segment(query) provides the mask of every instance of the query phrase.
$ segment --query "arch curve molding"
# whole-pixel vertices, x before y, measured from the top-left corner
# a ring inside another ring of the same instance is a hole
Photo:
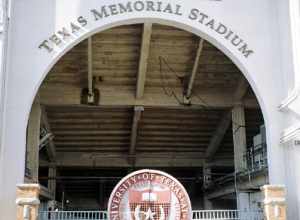
[[[36,82],[32,96],[32,101],[42,82],[50,70],[60,58],[76,44],[98,32],[114,27],[122,25],[150,22],[173,26],[189,31],[208,41],[218,48],[224,53],[236,64],[247,79],[255,93],[264,112],[264,101],[258,87],[256,76],[248,66],[255,62],[257,56],[256,45],[251,40],[248,34],[235,27],[237,22],[231,23],[231,19],[228,13],[218,13],[210,6],[223,7],[217,3],[213,3],[207,4],[210,0],[202,0],[197,7],[193,1],[174,1],[171,3],[168,1],[138,1],[140,0],[124,1],[106,1],[102,3],[92,1],[88,4],[78,2],[77,7],[72,7],[73,11],[58,17],[56,27],[42,38],[36,45],[37,54],[46,59],[39,77]]]
[[[273,37],[276,33],[275,28],[277,23],[272,13],[266,13],[272,5],[265,1],[258,0],[244,1],[174,0],[170,1],[164,0],[156,1],[134,0],[130,1],[120,0],[49,0],[45,1],[27,0],[26,3],[15,1],[13,5],[10,44],[8,71],[9,75],[6,84],[4,127],[0,163],[0,184],[1,188],[0,197],[5,198],[5,202],[0,202],[0,211],[4,219],[13,219],[15,211],[14,205],[15,185],[23,181],[24,173],[24,159],[26,144],[26,128],[31,107],[34,99],[42,82],[50,70],[61,57],[75,45],[97,32],[120,25],[150,22],[174,26],[191,32],[203,38],[213,44],[223,52],[237,65],[248,80],[257,97],[263,112],[267,130],[268,145],[273,147],[269,150],[270,178],[271,183],[284,184],[284,168],[275,162],[282,159],[282,152],[280,148],[281,116],[277,108],[283,95],[279,89],[282,85],[279,49],[277,39]],[[266,89],[265,82],[269,82],[271,86]],[[123,3],[123,8],[119,5]],[[271,120],[275,118],[279,120]],[[8,165],[10,169],[6,169]]]

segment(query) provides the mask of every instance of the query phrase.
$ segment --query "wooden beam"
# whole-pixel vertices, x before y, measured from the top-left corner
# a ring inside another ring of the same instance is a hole
[[[235,194],[237,190],[238,191],[250,191],[254,189],[258,189],[262,186],[268,183],[268,176],[267,176],[264,174],[251,179],[251,181],[249,181],[246,177],[245,179],[238,182],[236,186],[235,185],[234,183],[230,184],[226,186],[220,187],[219,188],[215,187],[216,190],[209,192],[207,198],[210,199],[214,199],[226,196],[230,194]]]
[[[40,185],[40,197],[46,198],[46,199],[50,200],[54,200],[54,196],[53,193],[50,192],[48,188],[42,185]]]
[[[223,167],[228,167],[232,168],[234,165],[232,159],[224,159],[220,158],[220,159],[212,161],[209,162],[205,161],[205,166],[213,168],[216,167],[220,167],[225,168]]]
[[[231,123],[231,113],[230,111],[226,111],[216,129],[211,139],[205,154],[209,161],[210,160],[211,160],[213,156],[214,156],[218,149]]]
[[[151,40],[152,28],[152,23],[144,23],[142,39],[140,55],[139,66],[138,74],[137,78],[136,97],[137,99],[141,99],[143,97],[144,93],[144,92],[146,77],[147,70],[148,60],[150,49]]]
[[[243,77],[242,76],[239,82],[233,97],[233,100],[236,102],[241,102],[246,94],[249,88],[249,84],[245,78]]]
[[[97,89],[101,90],[101,98],[97,104],[103,106],[140,106],[179,107],[183,107],[176,99],[165,94],[163,88],[157,88],[154,90],[148,90],[148,92],[144,94],[143,99],[136,99],[136,98],[132,90],[121,87],[117,89],[101,86],[103,87]],[[49,85],[46,87],[42,87],[39,92],[41,104],[49,106],[54,105],[58,105],[62,106],[69,105],[80,105],[82,100],[80,100],[82,89],[78,86],[74,86],[66,85],[62,86],[56,85]],[[233,107],[235,103],[232,97],[232,91],[223,91],[209,89],[207,90],[197,90],[197,94],[211,107],[220,108],[229,108]],[[248,98],[243,100],[243,104],[248,108],[259,108],[258,101],[254,98]],[[192,96],[192,107],[196,107],[203,108],[203,101],[199,100],[196,96]],[[173,88],[174,94],[178,97],[182,96],[182,88]]]
[[[56,166],[57,168],[66,167],[88,167],[99,168],[110,167],[108,168],[116,167],[120,168],[121,167],[127,168],[133,166],[127,158],[127,154],[123,153],[112,153],[78,152],[57,152],[57,158],[56,162],[49,162],[44,160],[40,160],[40,167],[45,167]],[[142,153],[136,152],[135,159],[135,167],[198,167],[196,168],[202,167],[205,161],[204,159],[204,155],[200,153],[189,152],[173,153],[156,152],[146,153]],[[208,164],[211,167],[233,167],[233,161],[226,159],[220,159],[219,161],[215,161]]]
[[[54,143],[52,139],[53,138],[49,138],[49,143],[46,147],[47,154],[49,158],[50,161],[55,161],[56,153],[56,148]],[[46,111],[44,106],[42,106],[41,109],[42,112],[41,117],[42,124],[43,124],[48,132],[48,133],[52,134],[51,130]]]
[[[92,103],[94,102],[94,98],[93,83],[93,59],[92,42],[92,37],[89,37],[88,40],[88,103]]]
[[[191,75],[190,76],[186,92],[186,98],[189,99],[190,99],[192,92],[193,86],[197,72],[201,55],[202,53],[204,41],[204,39],[200,39],[198,46],[198,47],[195,60],[194,63]]]
[[[205,154],[209,161],[210,160],[211,160],[219,148],[222,141],[230,125],[232,120],[231,116],[232,114],[231,110],[227,110],[229,111],[225,112],[216,129],[211,139]],[[233,97],[233,103],[238,103],[242,102],[243,99],[248,90],[249,86],[248,82],[243,78],[241,78],[239,82],[236,90]]]
[[[138,132],[139,122],[141,118],[142,112],[144,111],[144,107],[140,106],[135,106],[134,109],[134,113],[132,125],[131,134],[130,146],[129,153],[130,161],[132,158],[132,156],[134,156],[136,151],[136,147],[137,139]]]
[[[231,186],[222,187],[219,189],[211,193],[210,193],[206,196],[209,200],[218,198],[229,195],[230,194],[235,194],[236,191],[235,190],[234,185],[229,185]]]

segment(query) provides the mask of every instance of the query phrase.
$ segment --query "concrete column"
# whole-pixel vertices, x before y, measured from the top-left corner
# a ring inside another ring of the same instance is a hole
[[[250,210],[250,197],[249,193],[243,192],[238,192],[237,195],[237,207],[239,211],[240,209],[241,213],[241,219],[247,219],[247,215],[250,213],[248,213]]]
[[[247,147],[246,142],[246,135],[245,120],[245,116],[244,107],[241,105],[237,105],[233,107],[232,112],[232,128],[233,132],[234,152],[234,160],[235,170],[237,171],[241,171],[245,169],[246,169],[246,164],[244,159],[244,155],[246,152]]]
[[[56,169],[56,167],[49,167],[48,173],[48,177],[50,178],[48,181],[48,186],[49,192],[53,195],[53,199],[55,200],[56,194],[56,175],[57,177],[56,172],[57,174]]]
[[[213,210],[213,202],[209,199],[208,199],[206,195],[204,195],[203,200],[204,210]]]
[[[238,202],[238,209],[244,212],[248,211],[250,209],[249,202],[250,198],[249,197],[249,193],[243,192],[238,192],[237,198]]]
[[[211,169],[210,167],[206,166],[206,164],[204,164],[203,169],[203,189],[207,189],[210,185],[212,180]],[[213,204],[211,200],[207,198],[206,192],[205,191],[203,197],[203,201],[204,209],[207,210],[212,210],[213,208]]]
[[[264,200],[263,202],[264,206],[264,210],[265,220],[285,220],[287,219],[286,214],[286,202],[285,198],[286,196],[285,187],[281,186],[269,185],[267,185],[261,188],[264,196]]]
[[[238,172],[245,170],[247,168],[246,165],[244,158],[247,149],[246,140],[245,116],[245,114],[244,107],[240,104],[233,106],[232,113],[232,128],[233,132],[234,152],[234,159],[235,171]],[[249,210],[250,208],[250,199],[248,193],[241,192],[237,192],[237,208],[242,211],[245,212]]]
[[[40,188],[38,184],[22,184],[17,186],[17,197],[16,201],[17,207],[17,220],[37,220],[38,218],[38,210],[40,202],[38,198],[39,198],[39,196]]]
[[[26,165],[30,172],[30,178],[32,182],[37,183],[38,181],[39,156],[40,131],[41,115],[41,108],[39,103],[35,101],[32,107],[29,119],[27,131],[27,146]]]
[[[104,196],[105,196],[104,194],[105,190],[104,186],[105,188],[105,181],[101,180],[100,179],[99,186],[99,201],[100,209],[102,210],[105,208],[104,201],[105,203],[104,198],[105,200]]]
[[[203,168],[203,188],[205,189],[209,187],[211,183],[212,179],[211,170],[211,168],[204,165]]]

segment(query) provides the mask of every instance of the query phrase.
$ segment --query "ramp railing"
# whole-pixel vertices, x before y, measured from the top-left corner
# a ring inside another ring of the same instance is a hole
[[[242,212],[238,210],[194,210],[192,214],[193,220],[263,220],[263,213],[259,211]],[[107,211],[41,211],[39,214],[39,220],[107,220]]]
[[[230,220],[240,220],[239,215],[239,211],[237,210],[197,210],[193,211],[193,220],[211,219],[215,219]]]
[[[43,211],[39,213],[39,220],[107,220],[107,211]]]
[[[193,220],[263,220],[263,212],[261,211],[249,211],[229,210],[194,210],[193,213]]]

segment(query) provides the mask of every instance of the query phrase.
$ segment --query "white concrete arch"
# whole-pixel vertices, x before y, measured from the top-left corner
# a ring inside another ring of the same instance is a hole
[[[41,85],[46,77],[50,71],[61,58],[64,55],[70,51],[73,47],[97,33],[116,27],[124,25],[141,24],[147,22],[157,23],[158,24],[172,26],[192,33],[204,39],[213,45],[225,54],[239,69],[249,83],[258,101],[263,114],[264,118],[267,117],[267,110],[265,107],[265,102],[253,77],[249,72],[242,59],[234,53],[225,45],[221,42],[216,39],[215,35],[210,35],[207,33],[195,28],[194,26],[188,25],[171,20],[165,20],[158,18],[148,17],[150,18],[137,18],[128,20],[124,20],[119,22],[113,23],[103,26],[98,27],[86,33],[75,39],[71,42],[67,43],[62,50],[56,53],[51,59],[51,61],[48,66],[45,66],[45,70],[40,76],[39,82],[35,84],[33,88],[34,88],[31,98],[31,106]],[[28,118],[30,111],[31,107],[27,112]]]
[[[221,9],[216,6],[204,1],[195,2],[194,0],[183,1],[177,0],[171,4],[181,5],[181,16],[169,13],[147,12],[135,12],[111,16],[96,22],[90,10],[99,8],[99,1],[92,0],[88,3],[82,0],[70,1],[49,1],[40,3],[35,0],[24,3],[15,3],[13,12],[18,20],[25,20],[22,24],[17,23],[11,29],[11,43],[9,52],[10,62],[8,68],[9,73],[6,90],[4,129],[1,152],[0,177],[1,190],[0,195],[1,199],[0,203],[1,215],[6,219],[13,219],[15,211],[14,201],[15,195],[15,184],[23,182],[26,139],[26,127],[33,100],[42,82],[50,70],[61,57],[74,46],[95,33],[109,28],[126,24],[142,23],[146,21],[174,26],[191,32],[205,39],[217,47],[235,63],[248,80],[257,97],[263,113],[267,130],[267,139],[269,150],[270,182],[276,184],[284,183],[284,167],[277,162],[282,160],[282,152],[280,145],[281,120],[282,116],[277,110],[282,95],[277,89],[282,83],[280,72],[280,58],[275,55],[278,48],[274,46],[273,36],[275,23],[269,22],[262,24],[259,16],[250,20],[253,16],[268,8],[268,4],[259,1],[238,3],[234,1],[229,1],[223,5]],[[221,22],[245,40],[254,52],[247,58],[223,36],[217,33],[213,29],[201,24],[196,20],[188,19],[190,9],[199,8],[217,22]],[[49,53],[45,50],[37,48],[43,41],[64,27],[69,27],[71,22],[75,22],[81,15],[89,20],[87,25],[81,28],[80,32]],[[28,29],[32,31],[30,36],[25,36],[22,43],[19,37],[21,33],[25,33]],[[102,5],[117,4],[116,0],[105,0]],[[252,14],[244,14],[253,5],[255,6]],[[234,6],[236,10],[236,15],[231,14],[228,10]],[[264,86],[267,81],[273,84],[271,89]],[[248,29],[241,27],[241,21],[248,25]],[[270,22],[274,15],[269,13]],[[55,24],[45,27],[45,23]],[[256,30],[259,35],[252,34]],[[239,20],[235,20],[236,16],[239,16]],[[166,0],[162,3],[169,4]],[[273,121],[274,117],[278,121]]]

